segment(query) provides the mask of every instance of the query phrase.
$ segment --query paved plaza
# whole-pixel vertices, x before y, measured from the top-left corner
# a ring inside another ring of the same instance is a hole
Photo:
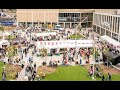
[[[21,71],[17,80],[19,81],[23,81],[28,79],[28,76],[25,76],[25,69],[28,63],[28,59],[31,55],[33,58],[33,63],[36,63],[36,68],[37,66],[36,71],[39,66],[42,66],[42,62],[44,61],[48,64],[46,65],[49,65],[49,62],[52,61],[57,60],[55,61],[59,60],[60,61],[59,65],[62,65],[63,55],[62,53],[60,56],[53,55],[53,56],[38,57],[37,56],[36,54],[32,56],[32,53],[33,49],[29,49],[29,51],[27,55],[27,56],[26,58],[24,54],[23,59],[24,60],[21,60],[25,62],[25,66],[22,71]],[[80,64],[80,58],[82,61],[81,65],[85,65],[86,64],[86,60],[84,59],[82,59],[84,58],[78,55],[78,58],[74,57],[74,60],[79,62]],[[89,58],[90,62],[90,64],[94,64],[94,58],[91,54],[90,56],[90,60]],[[73,66],[75,65],[75,62],[70,62],[70,65]],[[31,38],[27,38],[29,42],[30,39]],[[86,32],[88,31],[85,31],[85,32],[83,30],[82,33],[84,32],[85,33]],[[22,35],[20,36],[25,36],[23,34],[24,34],[23,32]],[[69,31],[71,30],[66,29]],[[88,37],[89,38],[92,36]],[[63,40],[65,39],[60,39]]]
[[[17,81],[29,81],[29,77],[31,74],[30,72],[26,72],[26,68],[30,65],[29,57],[30,59],[31,57],[33,62],[31,66],[34,67],[34,64],[36,64],[36,70],[34,71],[37,71],[38,67],[42,67],[43,66],[43,62],[46,62],[46,66],[49,66],[51,60],[52,62],[56,61],[59,61],[58,66],[63,65],[63,60],[64,54],[57,55],[47,56],[41,57],[43,56],[38,56],[37,53],[34,53],[34,55],[31,53],[34,52],[34,48],[33,47],[28,49],[27,55],[23,54],[23,50],[29,46],[25,46],[23,47],[22,45],[21,49],[22,47],[22,52],[19,51],[19,47],[18,50],[18,54],[17,52],[18,57],[22,57],[20,56],[23,55],[23,59],[21,59],[19,63],[15,63],[13,60],[13,64],[15,65],[19,65],[22,66],[20,65],[24,64],[24,66],[21,71],[22,72],[19,72],[18,76]],[[99,36],[99,35],[93,32],[89,32],[89,30],[92,28],[83,28],[82,30],[81,28],[80,34],[85,37],[84,39],[88,40],[92,40],[95,37]],[[66,64],[69,64],[71,66],[76,66],[76,62],[78,62],[79,65],[81,63],[81,65],[87,65],[86,60],[87,62],[87,58],[84,57],[79,55],[77,56],[76,52],[75,55],[73,59],[75,61],[70,61]],[[26,32],[21,31],[23,32],[19,33],[20,38],[21,37],[25,37],[26,38],[26,42],[27,41],[34,44],[34,46],[37,41],[33,41],[30,37],[30,34],[26,34]],[[103,62],[104,61],[95,62],[94,57],[94,55],[92,54],[90,54],[89,59],[89,65],[98,64],[102,64]],[[70,29],[68,28],[65,30],[66,32],[65,31],[66,35],[69,30],[71,35],[74,34],[75,34],[75,29]],[[96,49],[98,49],[98,53],[102,55],[102,51],[101,51],[99,46],[102,46],[98,43],[95,44]],[[67,40],[67,38],[61,35],[59,35],[60,37],[60,41],[65,40]],[[8,63],[8,56],[4,56],[6,57],[3,59],[0,60],[3,61],[7,63]],[[82,40],[84,38],[79,38]],[[54,39],[53,41],[58,41]],[[76,48],[76,50],[78,49],[80,48]],[[87,50],[86,48],[85,50]],[[81,62],[80,61],[81,59]]]

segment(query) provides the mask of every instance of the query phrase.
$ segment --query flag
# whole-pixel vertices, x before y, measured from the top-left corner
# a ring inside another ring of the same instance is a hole
[[[54,45],[54,42],[52,42],[52,45]]]
[[[56,46],[58,43],[59,42],[56,42]]]
[[[46,45],[46,42],[43,43]]]
[[[42,42],[39,43],[42,44]]]
[[[48,45],[50,45],[50,42],[48,42]]]

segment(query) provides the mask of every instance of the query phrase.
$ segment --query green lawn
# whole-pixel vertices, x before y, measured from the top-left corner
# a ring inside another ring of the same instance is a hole
[[[44,80],[45,81],[92,81],[92,78],[88,76],[88,71],[85,67],[81,66],[69,66],[67,67],[58,67],[56,71],[57,72],[50,73],[52,74],[47,74]],[[120,75],[112,75],[112,81],[120,81]],[[95,77],[96,81],[101,81],[101,78],[96,78]],[[105,77],[107,77],[107,74],[105,74]]]
[[[8,40],[12,40],[16,38],[17,37],[13,35],[9,35],[7,38]]]
[[[76,35],[71,35],[70,38],[75,39],[76,37]],[[83,38],[83,36],[79,35],[77,35],[77,39]]]
[[[2,79],[2,75],[4,63],[2,62],[0,62],[0,81]]]

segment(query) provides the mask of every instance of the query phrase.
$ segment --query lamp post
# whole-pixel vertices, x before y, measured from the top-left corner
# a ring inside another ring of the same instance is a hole
[[[95,62],[96,58],[95,56],[96,54],[96,50],[95,46],[96,42],[96,38],[93,38],[93,45],[94,51],[94,55],[93,60],[94,58],[93,65],[93,71],[92,80],[95,81],[95,76],[94,78],[95,74],[94,76],[95,72],[94,74],[95,68],[94,70],[95,66]]]

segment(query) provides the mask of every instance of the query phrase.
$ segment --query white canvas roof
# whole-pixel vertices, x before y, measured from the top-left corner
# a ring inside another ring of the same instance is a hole
[[[64,41],[39,41],[39,42],[36,42],[36,45],[38,49],[41,49],[41,48],[74,48],[74,47],[93,47],[93,40],[64,40]],[[78,41],[76,42],[76,41]],[[75,44],[76,43],[76,44]]]
[[[43,36],[47,36],[52,35],[56,35],[56,32],[49,32],[47,33],[37,33],[34,35],[38,37]]]
[[[0,43],[0,47],[2,47],[2,45],[8,45],[9,47],[10,43],[6,40],[1,40]]]
[[[6,32],[2,33],[7,36],[12,34],[9,34],[11,33]]]
[[[120,43],[112,38],[106,35],[102,35],[104,36],[101,36],[101,40],[102,39],[106,41],[111,44],[112,44],[117,47],[118,46],[120,46]]]

